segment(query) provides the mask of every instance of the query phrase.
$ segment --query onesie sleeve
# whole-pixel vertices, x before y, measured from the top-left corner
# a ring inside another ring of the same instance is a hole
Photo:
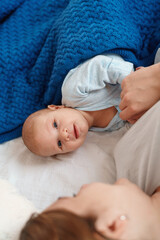
[[[124,61],[120,56],[113,54],[109,54],[105,55],[99,55],[83,63],[77,67],[71,70],[67,75],[63,83],[62,88],[62,104],[70,107],[91,111],[103,109],[118,104],[119,102],[121,88],[120,85],[124,77],[126,77],[133,69],[133,64],[129,62]]]
[[[160,62],[160,47],[157,51],[155,58],[154,64],[155,62],[155,64]]]

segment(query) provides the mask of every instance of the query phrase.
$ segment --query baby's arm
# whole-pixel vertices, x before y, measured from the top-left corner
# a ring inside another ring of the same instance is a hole
[[[69,72],[64,81],[62,88],[62,104],[83,110],[97,110],[106,108],[110,107],[114,105],[119,105],[119,102],[117,103],[118,98],[118,102],[120,98],[120,92],[121,90],[120,85],[122,81],[133,69],[133,64],[125,61],[119,56],[114,54],[108,54],[106,55],[99,55],[85,62]]]

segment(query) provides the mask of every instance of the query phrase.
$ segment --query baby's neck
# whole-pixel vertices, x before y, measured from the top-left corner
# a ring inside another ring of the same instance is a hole
[[[111,107],[109,108],[96,111],[83,111],[86,115],[86,119],[87,119],[89,124],[89,128],[92,127],[103,127],[101,128],[107,127],[110,122],[116,114],[117,113],[117,109],[115,107]]]

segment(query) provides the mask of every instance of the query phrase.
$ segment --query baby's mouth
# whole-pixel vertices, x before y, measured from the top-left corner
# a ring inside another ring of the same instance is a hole
[[[73,125],[74,129],[74,134],[76,139],[80,138],[79,137],[79,133],[77,128],[76,125]]]

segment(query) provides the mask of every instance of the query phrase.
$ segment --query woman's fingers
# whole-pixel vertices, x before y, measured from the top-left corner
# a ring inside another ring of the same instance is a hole
[[[129,121],[135,120],[135,116],[137,116],[137,119],[145,112],[150,108],[159,100],[160,100],[160,63],[145,68],[143,67],[136,68],[138,70],[130,74],[124,79],[123,80],[121,86],[122,90],[121,95],[121,101],[119,107],[122,112],[120,113],[120,117],[124,120],[128,120],[129,118]]]
[[[132,113],[132,109],[131,111],[130,107],[127,107],[125,108],[120,112],[119,117],[123,120],[131,119],[129,120],[133,119],[131,118],[133,114]]]
[[[137,110],[129,107],[127,107],[122,111],[121,111],[119,115],[122,120],[125,120],[132,124],[134,124],[147,110],[142,111],[137,114],[136,115]],[[135,112],[135,114],[132,113]]]

